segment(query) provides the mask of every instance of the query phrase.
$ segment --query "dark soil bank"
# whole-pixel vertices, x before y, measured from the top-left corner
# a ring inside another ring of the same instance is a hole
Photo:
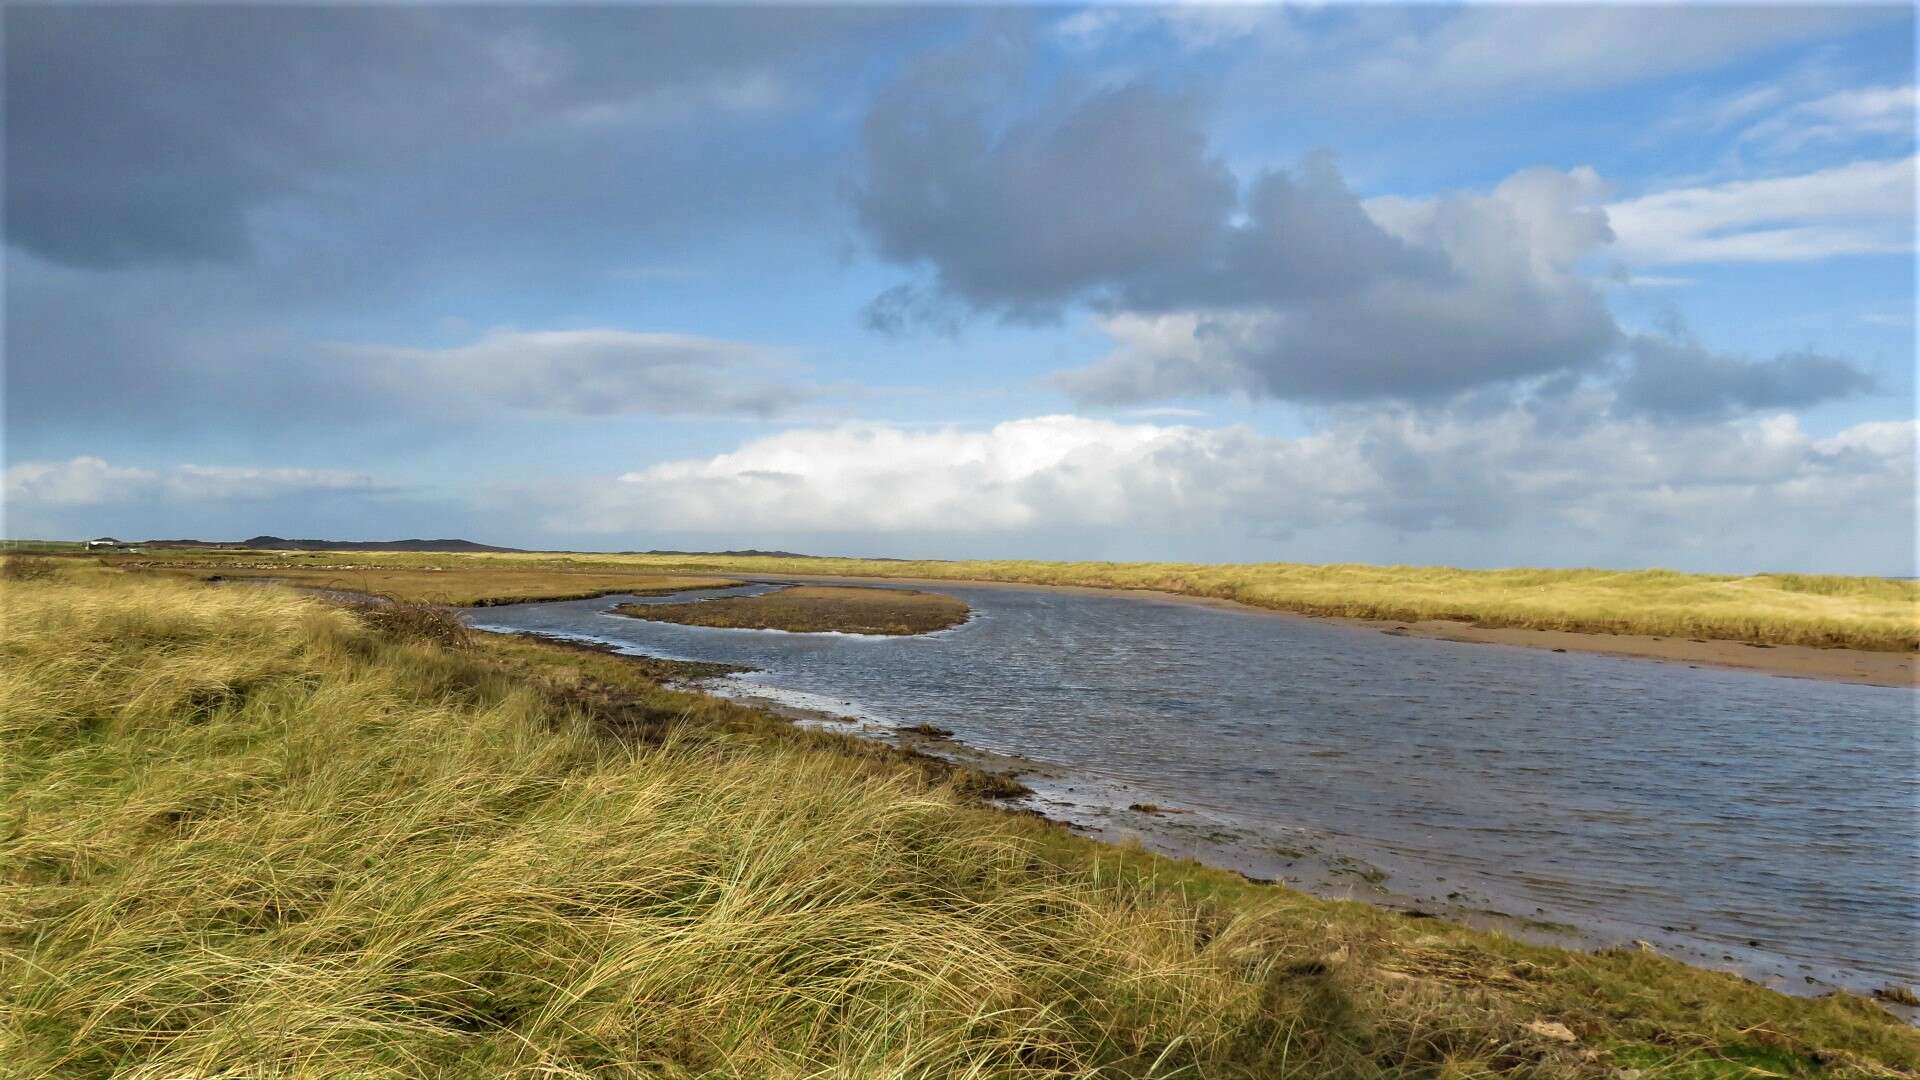
[[[709,627],[897,636],[927,633],[963,624],[969,616],[969,605],[953,597],[932,593],[894,589],[832,586],[794,586],[759,595],[729,597],[688,603],[643,605],[625,604],[613,609],[620,614],[643,619]]]

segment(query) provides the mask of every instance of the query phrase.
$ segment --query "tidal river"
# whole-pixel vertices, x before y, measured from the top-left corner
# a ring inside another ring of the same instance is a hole
[[[1392,636],[1344,624],[1154,598],[1039,589],[937,585],[974,607],[968,624],[932,635],[899,639],[698,628],[606,614],[616,602],[678,602],[717,592],[650,598],[614,597],[480,609],[469,616],[475,627],[595,639],[635,653],[752,666],[754,673],[721,681],[721,690],[857,718],[868,733],[925,722],[951,729],[958,744],[1027,761],[1035,808],[1104,836],[1138,836],[1150,846],[1314,889],[1594,944],[1643,940],[1692,962],[1740,970],[1789,992],[1920,982],[1920,775],[1915,692],[1637,660]]]

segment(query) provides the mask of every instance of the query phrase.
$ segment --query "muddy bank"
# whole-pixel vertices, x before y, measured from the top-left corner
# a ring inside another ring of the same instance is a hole
[[[120,564],[135,571],[192,578],[213,583],[248,582],[283,585],[335,594],[357,593],[399,601],[457,607],[487,607],[556,600],[587,599],[618,595],[657,596],[738,586],[742,582],[732,578],[654,573],[571,571],[531,571],[457,565],[446,568],[260,563],[237,565],[213,565],[176,561],[145,561]]]
[[[841,633],[884,636],[926,634],[965,623],[971,611],[965,602],[942,594],[879,586],[791,585],[758,595],[725,597],[674,604],[622,604],[611,609],[617,614],[635,618],[716,628],[774,630],[796,633]]]
[[[1892,687],[1916,687],[1916,658],[1914,654],[1788,645],[1767,645],[1724,640],[1685,639],[1644,635],[1612,635],[1515,628],[1484,627],[1466,623],[1435,620],[1411,623],[1347,620],[1379,628],[1388,633],[1400,633],[1459,642],[1605,654],[1631,658],[1749,670],[1776,675]]]

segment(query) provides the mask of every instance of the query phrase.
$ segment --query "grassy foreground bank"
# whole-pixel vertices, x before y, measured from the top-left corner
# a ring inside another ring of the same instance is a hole
[[[1312,615],[1411,621],[1447,619],[1491,626],[1896,651],[1920,650],[1920,582],[1885,578],[1795,574],[1709,575],[1657,570],[1636,571],[1519,569],[1480,571],[1435,567],[1290,564],[1201,564],[1011,561],[924,561],[726,556],[522,553],[471,555],[352,553],[355,565],[396,569],[424,565],[539,573],[607,572],[709,574],[836,575],[1157,590]],[[300,565],[300,555],[195,551],[109,558],[113,561],[180,558],[197,565]]]
[[[1231,875],[1078,840],[1059,828],[975,803],[976,778],[851,738],[800,731],[755,710],[659,685],[674,667],[519,640],[479,638],[450,647],[281,589],[236,590],[87,570],[0,586],[0,1075],[10,1076],[1328,1076],[1540,1076],[1903,1075],[1920,1066],[1920,1037],[1862,998],[1795,999],[1636,950],[1575,953],[1242,882]]]

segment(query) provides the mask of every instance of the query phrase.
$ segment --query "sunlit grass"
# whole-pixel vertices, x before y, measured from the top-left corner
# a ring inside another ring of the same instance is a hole
[[[285,590],[214,588],[94,570],[0,586],[0,1076],[1349,1076],[1608,1075],[1615,1061],[1659,1069],[1690,1060],[1739,1076],[1744,1060],[1799,1074],[1836,1064],[1920,1066],[1914,1034],[1858,998],[1797,1000],[1640,952],[1576,954],[1241,882],[1230,875],[1084,842],[1046,825],[972,805],[946,772],[866,743],[794,730],[742,706],[664,688],[621,658],[487,638],[453,651]],[[1570,1045],[1528,1026],[1549,1019],[1578,1034]]]

